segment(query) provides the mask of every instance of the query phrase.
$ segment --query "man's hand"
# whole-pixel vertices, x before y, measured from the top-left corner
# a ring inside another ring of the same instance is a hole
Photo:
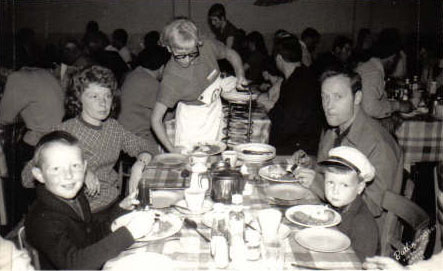
[[[299,166],[301,166],[307,168],[312,168],[313,166],[313,162],[311,158],[305,151],[300,149],[295,152],[294,153],[291,157],[290,161],[292,164],[296,164]]]
[[[86,192],[87,195],[93,197],[99,194],[100,192],[100,183],[98,179],[94,173],[92,171],[88,170],[87,169],[85,178]]]
[[[407,101],[399,101],[399,111],[405,113],[411,112],[414,108],[414,107],[411,102]]]
[[[309,188],[312,184],[314,180],[316,172],[312,169],[303,167],[299,167],[295,170],[294,174],[295,178],[301,183],[301,185],[307,188]]]

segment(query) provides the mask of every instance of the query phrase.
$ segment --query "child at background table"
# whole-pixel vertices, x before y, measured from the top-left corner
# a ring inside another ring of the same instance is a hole
[[[320,162],[325,174],[325,195],[326,199],[333,208],[340,213],[342,220],[338,227],[338,229],[347,235],[351,240],[351,244],[358,257],[363,261],[367,257],[374,256],[378,248],[379,243],[378,230],[375,220],[360,195],[366,187],[366,183],[372,181],[375,175],[375,170],[365,155],[356,149],[348,146],[342,146],[330,149],[327,160]]]
[[[84,193],[81,192],[83,186],[87,164],[77,139],[69,133],[62,131],[55,131],[44,136],[37,145],[33,160],[32,174],[40,184],[37,188],[37,198],[30,210],[25,221],[25,229],[27,240],[39,253],[41,269],[100,269],[106,261],[116,256],[126,248],[133,244],[134,240],[147,234],[151,229],[154,221],[153,214],[143,211],[134,213],[129,222],[111,233],[110,226],[112,219],[128,210],[133,209],[138,202],[135,198],[135,193],[131,194],[110,212],[108,217],[98,217],[91,214],[89,205]]]

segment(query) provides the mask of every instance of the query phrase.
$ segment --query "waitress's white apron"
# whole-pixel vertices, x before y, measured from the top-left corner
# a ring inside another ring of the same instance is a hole
[[[199,105],[191,105],[180,102],[178,103],[176,113],[176,121],[175,144],[177,146],[191,146],[197,143],[202,142],[217,141],[221,140],[221,132],[223,115],[222,106],[220,95],[222,89],[221,86],[222,80],[219,76],[211,85],[206,88],[198,98],[203,104]]]

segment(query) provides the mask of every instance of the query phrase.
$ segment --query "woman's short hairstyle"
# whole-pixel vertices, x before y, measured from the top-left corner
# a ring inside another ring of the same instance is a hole
[[[336,70],[328,70],[326,71],[322,74],[320,80],[322,84],[326,79],[331,78],[337,76],[342,76],[349,79],[350,81],[351,91],[354,96],[357,92],[362,90],[362,80],[360,75],[354,71],[343,68],[344,69]]]
[[[167,24],[162,31],[160,39],[163,46],[169,46],[170,48],[175,47],[182,47],[182,45],[186,43],[195,42],[199,45],[201,45],[201,39],[199,30],[195,24],[189,19],[185,18],[178,18]]]
[[[74,74],[72,78],[66,94],[65,104],[66,112],[68,117],[74,117],[79,115],[82,111],[81,96],[85,90],[92,84],[96,84],[100,86],[105,88],[109,88],[113,96],[114,97],[110,115],[114,116],[117,112],[119,104],[119,91],[117,88],[117,81],[112,71],[111,70],[101,66],[92,66],[85,68]]]

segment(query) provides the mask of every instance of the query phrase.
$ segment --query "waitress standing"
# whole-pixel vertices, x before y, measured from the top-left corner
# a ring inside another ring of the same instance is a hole
[[[171,54],[171,58],[165,68],[159,94],[151,118],[151,124],[155,133],[165,148],[170,152],[178,152],[177,146],[190,146],[198,142],[220,140],[221,134],[221,124],[223,117],[220,95],[223,84],[217,62],[218,59],[226,58],[234,68],[237,79],[236,86],[240,88],[247,83],[245,78],[241,58],[236,52],[228,48],[218,41],[205,39],[201,40],[198,29],[194,23],[187,19],[177,19],[166,25],[160,38]],[[163,119],[168,108],[173,108],[177,105],[176,114],[176,131],[174,144],[168,139]]]

